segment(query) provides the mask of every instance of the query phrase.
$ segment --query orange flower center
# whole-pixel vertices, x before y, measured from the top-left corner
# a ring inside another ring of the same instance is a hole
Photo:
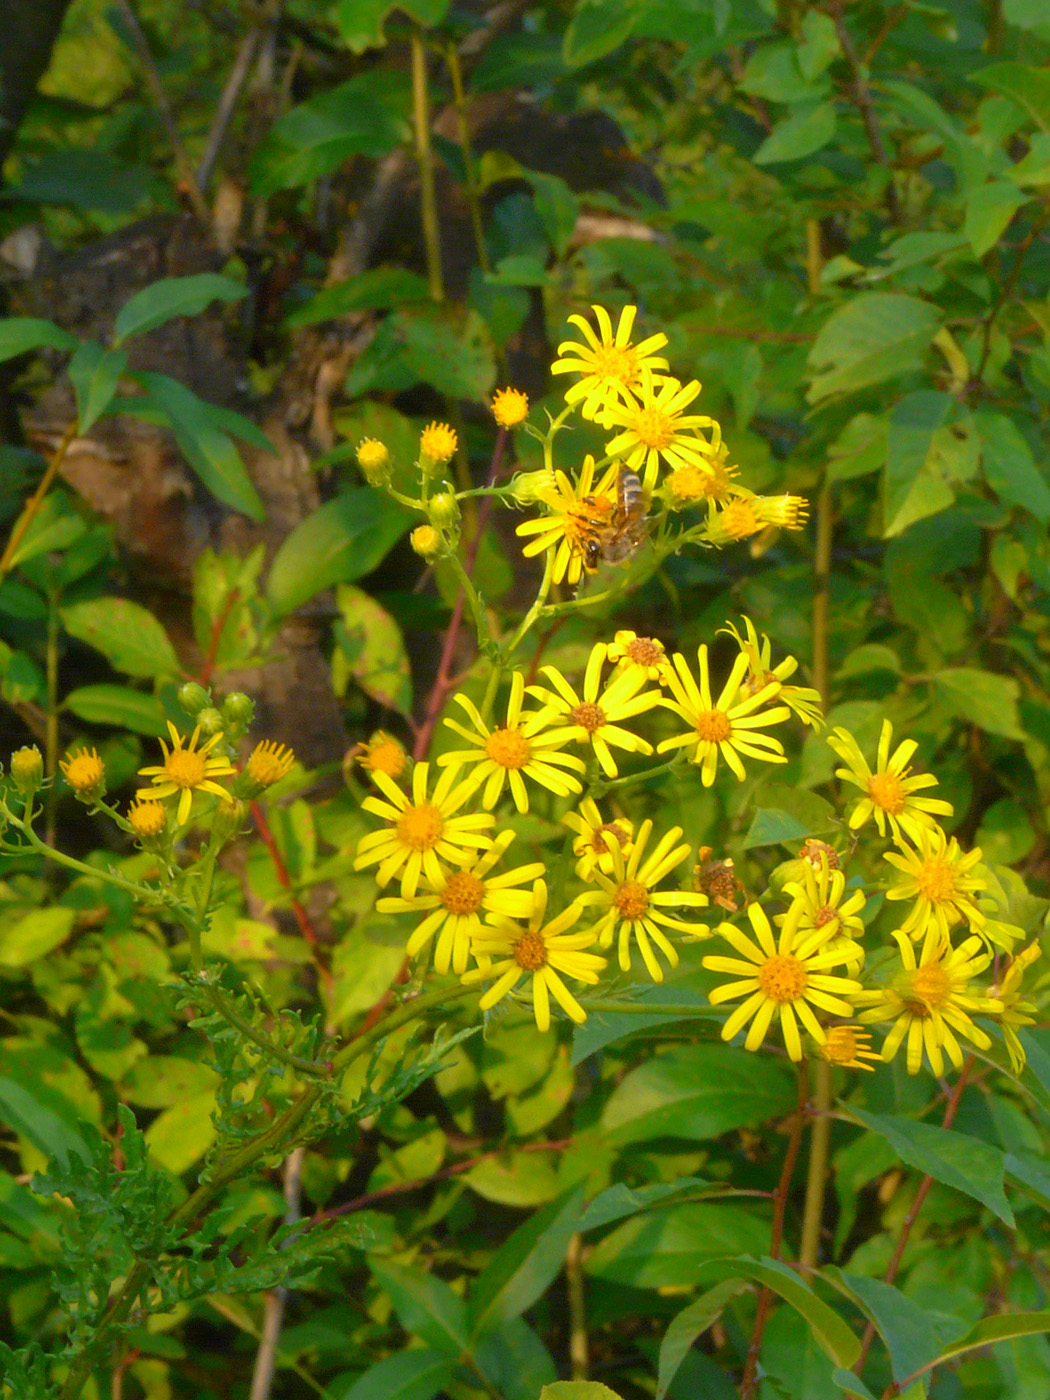
[[[721,743],[729,738],[731,733],[731,724],[727,714],[716,708],[700,713],[696,722],[696,731],[700,739],[707,742]]]
[[[639,411],[633,420],[633,430],[641,442],[651,450],[663,450],[675,440],[675,417],[654,406],[650,406]]]
[[[484,897],[485,889],[482,880],[467,871],[458,871],[451,875],[440,897],[443,904],[450,913],[458,915],[474,914],[481,905]]]
[[[530,757],[530,746],[518,729],[505,728],[493,731],[486,742],[485,749],[487,757],[503,768],[517,770],[525,766]]]
[[[621,347],[607,344],[603,344],[596,350],[586,352],[593,366],[592,373],[601,379],[617,380],[626,385],[633,383],[637,374],[637,361],[633,346]]]
[[[878,807],[889,814],[895,816],[904,808],[906,801],[906,794],[900,778],[897,774],[889,771],[874,774],[869,782],[867,791],[869,799]]]
[[[955,877],[951,867],[945,860],[938,856],[924,861],[915,877],[920,893],[934,904],[951,902],[956,897],[956,886]]]
[[[190,749],[175,749],[168,756],[165,763],[166,778],[177,787],[184,789],[193,789],[200,785],[206,775],[206,760],[198,751]]]
[[[907,975],[904,1000],[907,1010],[916,1017],[925,1018],[950,1000],[952,989],[950,978],[940,961],[936,961],[926,965]]]
[[[606,718],[603,710],[598,704],[586,702],[573,708],[569,713],[570,722],[583,728],[591,735],[605,724]]]
[[[761,524],[750,504],[744,500],[735,500],[726,506],[720,517],[720,521],[729,536],[734,539],[743,539],[755,533],[761,528]]]
[[[609,847],[603,834],[607,832],[615,838],[621,850],[626,843],[627,835],[617,823],[606,823],[594,830],[591,841],[591,850],[600,855],[608,853]]]
[[[166,822],[166,812],[161,803],[153,801],[143,801],[135,804],[128,813],[128,820],[137,836],[144,838],[156,836],[164,829]]]
[[[649,906],[649,893],[645,885],[637,881],[624,881],[618,886],[613,898],[613,904],[625,919],[634,920],[641,918]]]
[[[822,865],[822,856],[826,859],[828,870],[837,870],[842,866],[837,851],[827,843],[809,837],[799,853],[799,858],[805,861],[813,868],[819,871]]]
[[[816,928],[822,928],[832,922],[837,922],[839,918],[838,911],[833,907],[829,905],[825,905],[816,911],[813,920],[813,926]]]
[[[400,777],[406,766],[406,754],[401,745],[393,738],[386,738],[369,746],[362,760],[363,765],[371,772],[381,772],[395,780]]]
[[[531,931],[524,934],[514,943],[512,955],[518,966],[527,971],[535,972],[545,966],[548,960],[546,944],[540,933]]]
[[[769,999],[779,1004],[795,1001],[803,995],[807,987],[808,977],[804,964],[792,955],[778,954],[769,957],[759,970],[757,976],[760,988]]]
[[[402,844],[417,852],[421,852],[432,849],[441,839],[444,828],[444,820],[438,808],[426,801],[417,805],[408,806],[397,823],[397,835]]]
[[[628,643],[625,649],[626,656],[635,663],[647,667],[657,665],[663,658],[663,648],[653,639],[636,637]]]

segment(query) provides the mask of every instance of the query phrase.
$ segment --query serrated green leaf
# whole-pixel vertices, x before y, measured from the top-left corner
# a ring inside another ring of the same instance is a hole
[[[463,1300],[455,1294],[448,1284],[433,1274],[416,1268],[408,1269],[383,1259],[373,1258],[370,1262],[373,1273],[389,1296],[404,1329],[441,1353],[457,1358],[470,1350],[467,1308]]]
[[[1031,118],[1035,120],[1044,131],[1050,132],[1050,74],[1044,69],[1017,62],[1007,61],[986,66],[971,74],[971,80],[981,85],[1002,93],[1018,103]]]
[[[933,681],[939,692],[947,700],[955,714],[989,732],[1013,739],[1024,739],[1024,733],[1018,713],[1019,683],[1012,677],[965,667],[940,670],[934,674]]]
[[[347,584],[337,586],[337,603],[343,620],[335,630],[340,652],[333,659],[333,687],[338,696],[346,690],[345,677],[352,677],[361,689],[385,707],[402,714],[409,714],[412,706],[411,670],[401,631],[394,619],[368,594]],[[336,668],[337,658],[342,665]]]
[[[885,537],[898,535],[911,524],[952,504],[954,497],[952,490],[934,470],[930,459],[935,435],[946,421],[955,403],[950,395],[931,391],[918,391],[904,397],[892,410],[888,428],[885,472]]]
[[[117,315],[114,327],[114,347],[133,337],[146,334],[178,316],[198,316],[212,301],[233,302],[247,296],[248,288],[228,277],[213,273],[202,273],[188,276],[165,278],[153,283],[137,292],[126,302]]]
[[[982,410],[975,415],[981,448],[983,471],[988,484],[1000,498],[1025,509],[1043,525],[1050,523],[1050,484],[1037,466],[1030,447],[1013,420],[1002,414]]]
[[[7,1077],[0,1077],[0,1120],[27,1139],[49,1160],[58,1161],[64,1168],[72,1154],[88,1160],[90,1156],[89,1148],[74,1122],[58,1114],[53,1108],[36,1097],[28,1084],[20,1084]]]
[[[178,675],[179,666],[173,647],[161,623],[144,607],[128,599],[110,597],[87,600],[60,609],[62,624],[70,635],[100,651],[115,668],[130,676],[149,678]]]
[[[965,234],[976,257],[981,258],[999,241],[1015,214],[1027,201],[1027,196],[1012,183],[1006,180],[993,180],[970,191],[966,199]]]
[[[763,1248],[769,1236],[765,1223],[745,1207],[731,1203],[682,1203],[638,1215],[619,1226],[592,1248],[584,1268],[590,1276],[620,1284],[651,1289],[692,1285],[709,1261],[730,1254],[750,1254]]]

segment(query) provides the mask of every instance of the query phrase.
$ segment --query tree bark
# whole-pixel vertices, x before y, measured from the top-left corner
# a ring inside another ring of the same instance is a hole
[[[9,153],[22,119],[49,61],[52,48],[71,0],[10,0],[4,12],[4,41],[0,49],[0,167]]]

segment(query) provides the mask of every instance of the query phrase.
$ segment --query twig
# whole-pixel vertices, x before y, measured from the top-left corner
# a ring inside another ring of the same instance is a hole
[[[276,1364],[278,1347],[289,1290],[282,1286],[266,1294],[264,1300],[264,1316],[260,1344],[256,1355],[249,1400],[269,1400]],[[298,1147],[289,1154],[284,1163],[284,1196],[286,1207],[284,1220],[286,1225],[294,1225],[301,1217],[301,1174],[304,1148]]]
[[[983,326],[981,356],[973,382],[975,387],[982,383],[991,350],[992,335],[997,318],[1011,296],[1018,280],[1029,249],[1050,222],[1050,211],[1036,221],[1017,247],[1016,258],[1010,271],[999,290]]]
[[[203,192],[209,184],[226,136],[232,116],[256,55],[261,33],[260,28],[253,28],[240,45],[215,113],[202,158],[197,170],[196,181],[198,188]]]
[[[66,454],[76,435],[78,425],[75,419],[66,429],[35,491],[15,523],[0,558],[0,579],[11,569],[13,559],[29,527],[39,510],[47,493],[50,488]]]
[[[210,212],[180,137],[172,108],[156,67],[148,42],[130,0],[118,0],[119,9],[130,32],[157,109],[173,152],[182,187],[197,217],[210,233],[212,226]]]
[[[862,62],[844,18],[842,0],[827,0],[827,4],[843,54],[851,72],[852,82],[852,99],[860,114],[874,161],[891,172],[887,190],[887,207],[893,223],[900,223],[901,209],[892,178],[892,166],[875,110],[875,105]]]
[[[317,934],[304,907],[292,891],[292,883],[288,870],[264,813],[258,801],[253,800],[249,805],[257,831],[271,858],[278,881],[290,895],[290,906],[301,934],[313,952],[315,965],[324,985],[330,987],[332,979],[331,971],[318,959],[319,943]]]
[[[904,1],[887,15],[881,28],[869,44],[863,55],[862,61],[865,67],[869,66],[891,33],[911,9],[911,0]]]
[[[240,599],[240,590],[234,587],[227,595],[217,617],[213,620],[210,631],[208,652],[198,676],[199,683],[204,686],[208,685],[215,668],[221,636],[233,608]]]

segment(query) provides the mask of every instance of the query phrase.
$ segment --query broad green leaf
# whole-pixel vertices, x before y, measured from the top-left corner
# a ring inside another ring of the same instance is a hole
[[[617,1183],[599,1193],[588,1205],[578,1225],[579,1232],[586,1232],[634,1215],[678,1195],[723,1190],[722,1186],[697,1177],[684,1177],[672,1182],[660,1182],[637,1188],[631,1188],[622,1183]]]
[[[761,1350],[761,1369],[776,1395],[789,1395],[794,1400],[841,1400],[841,1390],[832,1380],[835,1366],[791,1307],[775,1307],[768,1321]]]
[[[401,631],[394,619],[368,594],[347,584],[339,584],[336,591],[337,604],[343,620],[336,625],[335,634],[339,648],[332,660],[332,686],[338,696],[345,693],[347,680],[351,677],[363,691],[384,706],[401,714],[408,714],[412,707],[411,670]]]
[[[899,534],[909,525],[952,504],[955,495],[934,470],[930,459],[936,432],[946,421],[955,403],[950,395],[931,391],[918,391],[906,396],[891,410],[887,440],[885,475],[885,515],[884,536],[889,537]]]
[[[383,310],[415,302],[426,302],[430,296],[426,281],[409,270],[397,267],[378,267],[367,270],[357,277],[325,287],[308,302],[286,318],[285,325],[291,329],[341,317],[353,311],[366,310]]]
[[[473,1347],[473,1357],[479,1371],[494,1393],[506,1400],[535,1400],[542,1388],[555,1380],[557,1372],[552,1358],[540,1336],[521,1318],[516,1318],[487,1333]]]
[[[560,257],[564,256],[575,228],[579,210],[579,200],[565,181],[557,176],[536,171],[525,171],[526,176],[533,188],[536,211],[555,252]]]
[[[826,800],[814,793],[780,784],[765,784],[761,789],[758,808],[745,838],[745,849],[776,844],[795,844],[809,836],[820,835],[834,830],[837,825],[834,810]]]
[[[202,273],[188,276],[164,278],[140,290],[127,301],[116,316],[113,345],[118,346],[132,337],[145,334],[177,317],[198,315],[215,300],[229,303],[247,296],[248,288],[232,279],[215,273]]]
[[[127,599],[107,597],[71,604],[60,610],[62,624],[70,635],[99,650],[116,669],[130,676],[147,678],[172,676],[178,674],[179,666],[173,647],[161,623],[144,607]]]
[[[1002,93],[1016,102],[1045,131],[1050,132],[1050,73],[1044,68],[1038,68],[1018,62],[1009,61],[986,66],[970,74],[971,80],[981,85]]]
[[[5,922],[0,928],[0,967],[19,968],[31,964],[65,942],[72,932],[76,912],[70,907],[54,905],[33,911],[12,923]]]
[[[582,1212],[583,1186],[579,1185],[562,1197],[544,1206],[514,1231],[475,1280],[470,1297],[473,1336],[477,1337],[520,1315],[544,1293],[562,1267],[569,1238],[575,1231]]]
[[[703,1277],[721,1277],[744,1278],[768,1287],[786,1301],[805,1319],[818,1343],[831,1360],[839,1367],[850,1369],[860,1354],[860,1341],[839,1315],[825,1303],[786,1265],[767,1257],[759,1259],[739,1258],[715,1259],[702,1267]]]
[[[594,1247],[584,1264],[587,1274],[620,1284],[653,1289],[690,1285],[697,1281],[698,1271],[713,1258],[761,1251],[768,1242],[768,1224],[747,1208],[732,1203],[683,1203],[639,1215],[620,1225]]]
[[[90,1159],[90,1152],[74,1120],[58,1113],[50,1104],[42,1102],[33,1092],[29,1084],[19,1083],[8,1077],[0,1077],[0,1121],[28,1140],[49,1160],[56,1160],[64,1166],[68,1163],[69,1155],[78,1155],[86,1161]]]
[[[896,652],[889,647],[880,643],[865,643],[851,651],[846,657],[836,674],[841,678],[881,671],[900,674],[902,669],[900,660]]]
[[[540,1392],[540,1400],[621,1400],[617,1393],[602,1383],[593,1381],[558,1381],[544,1386]]]
[[[165,713],[163,707],[154,696],[119,685],[101,683],[81,687],[69,693],[63,702],[62,708],[88,723],[110,725],[152,737],[166,734]]]
[[[814,404],[880,382],[921,366],[923,356],[941,322],[940,309],[917,298],[903,294],[874,292],[859,294],[832,313],[820,331],[808,358],[812,381],[807,399]]]
[[[856,1397],[860,1400],[876,1400],[869,1388],[856,1376],[850,1371],[838,1367],[833,1373],[833,1379],[845,1394]]]
[[[817,73],[804,74],[800,63],[800,48],[787,41],[776,41],[757,46],[748,59],[738,86],[749,95],[808,109],[828,95],[829,90],[828,82],[812,82]]]
[[[799,108],[780,121],[752,157],[757,166],[800,160],[819,151],[833,139],[836,129],[836,118],[834,104],[825,101],[809,109]]]
[[[448,1385],[457,1363],[447,1355],[425,1348],[401,1351],[377,1363],[345,1387],[337,1381],[328,1383],[327,1392],[332,1400],[430,1400]]]
[[[906,1164],[971,1197],[985,1205],[1011,1229],[1014,1225],[1014,1217],[1003,1191],[1004,1155],[998,1148],[967,1135],[930,1124],[900,1117],[869,1113],[851,1105],[850,1112],[860,1122],[887,1140]]]
[[[145,1139],[151,1155],[159,1164],[177,1175],[186,1171],[202,1158],[215,1139],[216,1129],[212,1117],[215,1106],[215,1094],[212,1089],[180,1100],[160,1113],[145,1131]]]
[[[0,199],[59,205],[106,215],[130,215],[152,194],[160,193],[156,177],[145,166],[125,164],[93,142],[86,148],[49,146],[31,165],[27,164],[17,185],[7,185],[0,194]],[[126,217],[118,220],[120,226],[127,223]]]
[[[1031,449],[1014,422],[1003,414],[979,410],[976,419],[982,454],[982,463],[985,479],[1000,498],[1025,509],[1043,525],[1050,523],[1050,484],[1036,465]]]
[[[392,929],[390,919],[383,923],[383,916],[371,915],[366,920],[358,922],[345,933],[336,950],[332,961],[333,980],[327,994],[330,1020],[335,1024],[342,1025],[355,1013],[365,1011],[375,1005],[393,983],[404,961],[403,946],[395,942],[372,940],[368,931],[380,928]],[[394,930],[404,925],[393,925]]]
[[[1006,22],[1035,33],[1045,41],[1050,41],[1050,13],[1047,9],[1043,0],[1003,0],[1003,16]]]
[[[442,1279],[420,1268],[409,1269],[380,1258],[371,1258],[370,1264],[374,1274],[389,1297],[404,1329],[445,1355],[457,1357],[470,1350],[470,1342],[466,1304]]]
[[[662,1400],[688,1352],[696,1340],[721,1314],[730,1298],[747,1289],[747,1281],[739,1279],[727,1279],[708,1290],[676,1316],[668,1328],[660,1347],[656,1400]]]
[[[579,68],[606,56],[620,46],[631,35],[639,16],[641,6],[624,0],[583,0],[576,7],[565,33],[562,52],[564,61],[569,68]]]
[[[151,401],[164,415],[171,427],[179,447],[208,490],[218,499],[258,523],[265,518],[264,508],[236,447],[225,428],[228,422],[228,412],[206,403],[179,382],[161,374],[143,372],[135,376],[147,390]],[[245,421],[236,415],[239,422]]]
[[[975,256],[980,259],[999,241],[1018,209],[1027,202],[1027,196],[1012,183],[1006,180],[994,180],[972,190],[967,197],[964,230]]]
[[[427,383],[449,398],[483,400],[494,385],[496,376],[495,352],[487,328],[477,312],[468,311],[464,319],[435,308],[411,313],[404,311],[397,314],[397,332],[401,341],[403,362],[421,382]]]
[[[643,983],[630,987],[629,1001],[639,1009],[626,1012],[589,1011],[587,1021],[574,1030],[572,1060],[574,1066],[604,1047],[634,1034],[644,1034],[658,1027],[665,1027],[684,1019],[723,1020],[722,1014],[710,1004],[708,994],[719,978],[701,968],[680,967],[659,984]]]
[[[878,1279],[827,1269],[823,1275],[841,1286],[875,1324],[889,1351],[893,1376],[897,1382],[903,1382],[935,1358],[943,1346],[965,1329],[965,1325],[920,1305],[894,1287]]]
[[[9,317],[0,320],[0,363],[36,349],[47,348],[69,352],[77,350],[79,343],[75,336],[46,319],[25,317]]]
[[[10,561],[11,568],[24,564],[43,553],[63,550],[84,535],[87,527],[83,519],[73,508],[64,491],[52,489],[48,494],[32,519]]]
[[[719,1137],[722,1133],[782,1115],[790,1109],[795,1091],[791,1077],[775,1062],[720,1043],[706,1043],[673,1047],[666,1053],[648,1059],[628,1073],[609,1098],[602,1116],[603,1134],[613,1143],[637,1142],[657,1137],[678,1137],[696,1141]]]
[[[185,1099],[199,1096],[214,1090],[217,1080],[216,1072],[204,1063],[174,1056],[152,1055],[135,1063],[124,1079],[121,1088],[121,1096],[129,1102],[150,1109],[166,1108]]]
[[[320,591],[336,583],[358,579],[376,567],[413,521],[411,514],[380,491],[368,487],[349,490],[319,508],[295,527],[282,543],[271,565],[266,591],[277,613],[285,615]]]
[[[554,1154],[511,1150],[496,1156],[487,1157],[475,1165],[464,1177],[473,1191],[484,1199],[516,1208],[539,1205],[552,1200],[560,1194],[564,1184],[560,1181],[556,1160],[552,1160]]]
[[[393,6],[393,0],[338,0],[334,13],[335,22],[341,37],[354,54],[359,54],[370,48],[383,47],[386,41],[382,23]]]
[[[933,681],[939,692],[948,702],[956,715],[989,732],[1013,739],[1024,739],[1024,733],[1018,713],[1019,683],[1014,677],[969,668],[961,667],[938,671],[934,674]]]
[[[841,48],[834,22],[828,15],[818,10],[808,10],[803,17],[801,26],[802,38],[797,50],[799,68],[806,79],[810,80],[821,74],[840,53]]]
[[[127,368],[127,354],[121,350],[106,351],[95,341],[81,343],[70,361],[68,372],[75,391],[78,410],[78,429],[81,435],[88,433],[97,420],[109,409],[115,398],[119,380]]]
[[[967,1352],[1001,1341],[1011,1340],[1019,1337],[1050,1332],[1050,1310],[1028,1313],[995,1315],[984,1318],[960,1339],[949,1346],[931,1363],[931,1367],[952,1359]]]

